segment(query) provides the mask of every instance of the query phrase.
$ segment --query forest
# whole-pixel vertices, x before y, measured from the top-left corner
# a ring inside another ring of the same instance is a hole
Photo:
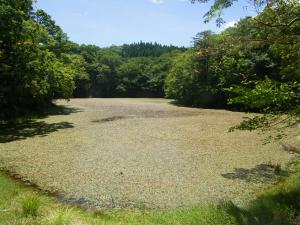
[[[161,45],[157,43],[146,43],[142,42],[102,48],[92,45],[79,45],[69,40],[68,36],[63,31],[47,13],[42,10],[34,10],[32,0],[1,0],[0,16],[1,20],[0,41],[0,103],[2,116],[22,113],[44,107],[54,99],[66,98],[109,97],[163,97],[172,98],[185,105],[202,107],[219,108],[231,108],[274,113],[289,112],[293,114],[299,113],[300,73],[300,28],[299,17],[300,13],[299,2],[295,0],[287,1],[277,0],[266,6],[258,16],[241,19],[236,25],[217,34],[210,31],[202,31],[195,36],[193,47],[189,48]],[[206,20],[215,15],[218,11],[231,5],[222,4],[206,14]],[[218,17],[216,23],[221,23],[223,19]]]

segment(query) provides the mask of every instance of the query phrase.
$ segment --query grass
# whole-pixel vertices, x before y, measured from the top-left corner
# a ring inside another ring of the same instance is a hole
[[[37,195],[23,195],[21,199],[21,204],[23,216],[27,217],[31,216],[32,217],[37,217],[38,215],[38,211],[41,205],[41,202]]]
[[[78,225],[96,225],[100,224],[111,225],[120,224],[163,225],[167,224],[174,225],[290,225],[295,225],[300,223],[300,171],[299,169],[283,180],[264,191],[244,208],[238,207],[230,202],[225,202],[218,205],[201,205],[187,208],[168,210],[155,210],[151,211],[143,210],[102,211],[84,211],[74,206],[66,205],[57,202],[55,198],[37,192],[32,188],[21,184],[15,181],[3,174],[0,174],[0,224],[5,225],[9,224],[14,225]]]
[[[62,209],[58,210],[54,216],[54,217],[49,219],[49,224],[54,225],[66,225],[71,224],[72,220],[72,210],[70,209]]]

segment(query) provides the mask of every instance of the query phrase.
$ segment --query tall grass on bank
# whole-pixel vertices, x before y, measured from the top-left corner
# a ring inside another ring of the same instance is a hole
[[[38,216],[38,211],[41,205],[41,201],[39,197],[36,195],[24,195],[23,197],[22,195],[21,202],[22,212],[25,217],[29,217],[30,216],[34,217]]]

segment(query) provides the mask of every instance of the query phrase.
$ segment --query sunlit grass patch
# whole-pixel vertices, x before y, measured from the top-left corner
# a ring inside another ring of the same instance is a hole
[[[48,221],[49,225],[67,225],[71,224],[72,220],[72,209],[64,208],[60,208],[62,209],[58,209],[54,214],[52,218],[51,216]]]

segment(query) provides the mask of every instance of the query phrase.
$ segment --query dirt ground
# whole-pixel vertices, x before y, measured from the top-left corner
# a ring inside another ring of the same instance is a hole
[[[274,169],[270,164],[280,164],[283,168],[295,155],[285,152],[277,141],[263,146],[264,135],[254,132],[238,131],[229,133],[228,129],[241,121],[246,114],[237,112],[179,107],[169,104],[167,100],[157,99],[73,99],[68,102],[58,100],[57,105],[63,105],[68,107],[59,113],[37,121],[31,121],[16,128],[0,133],[0,159],[2,167],[37,185],[44,190],[56,192],[62,200],[102,208],[142,207],[151,208],[170,208],[228,199],[240,204],[253,197],[261,187],[271,183],[279,176],[274,173]]]

